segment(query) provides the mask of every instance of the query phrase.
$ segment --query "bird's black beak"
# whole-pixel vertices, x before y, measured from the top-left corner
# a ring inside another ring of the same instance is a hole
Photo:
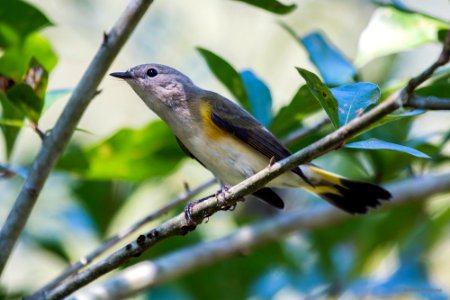
[[[126,71],[124,72],[115,72],[108,74],[111,76],[123,79],[130,79],[132,78],[132,74],[130,72]]]

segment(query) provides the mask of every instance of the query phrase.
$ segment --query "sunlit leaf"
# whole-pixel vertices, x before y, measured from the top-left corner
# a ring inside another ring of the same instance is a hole
[[[25,56],[22,50],[18,47],[14,47],[4,52],[2,56],[0,56],[0,73],[4,76],[14,79],[16,82],[20,82],[22,78],[26,72],[29,65],[29,57]]]
[[[340,105],[338,110],[340,126],[343,126],[363,112],[369,107],[376,104],[380,96],[380,90],[378,86],[372,83],[364,82],[360,82],[352,84],[346,85],[330,89],[333,95]]]
[[[319,102],[330,118],[335,128],[339,128],[338,102],[334,97],[329,88],[321,82],[321,80],[313,73],[301,68],[296,68],[300,74],[305,80],[309,89],[314,96]]]
[[[272,97],[269,89],[266,84],[251,71],[250,70],[246,70],[240,73],[243,82],[250,102],[251,107],[251,111],[255,118],[259,121],[265,126],[269,125],[272,119]]]
[[[421,152],[413,148],[408,147],[401,145],[380,140],[375,138],[372,138],[367,140],[359,141],[346,144],[345,147],[350,148],[356,149],[375,150],[388,150],[402,152],[421,158],[431,158],[426,154]]]
[[[31,59],[35,59],[48,73],[56,66],[58,60],[57,56],[50,43],[48,39],[44,37],[39,33],[33,33],[27,37],[24,43],[23,47],[23,51],[25,55]]]
[[[291,12],[296,8],[296,4],[291,4],[287,5],[275,0],[235,0],[233,1],[238,1],[246,3],[263,9],[273,13],[280,14],[287,14]]]
[[[375,58],[411,49],[429,42],[438,41],[438,31],[442,29],[449,28],[449,24],[421,14],[409,12],[401,11],[393,7],[380,7],[374,13],[367,28],[363,32],[360,38],[358,49],[358,53],[356,61],[357,65],[363,65]]]
[[[236,99],[246,110],[251,111],[251,107],[249,102],[244,84],[239,72],[234,69],[234,67],[222,58],[214,53],[206,49],[201,48],[197,48],[197,49],[207,63],[210,70],[216,77],[230,92]]]

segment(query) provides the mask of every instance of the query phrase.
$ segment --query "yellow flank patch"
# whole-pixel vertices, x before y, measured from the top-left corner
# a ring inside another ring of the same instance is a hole
[[[341,185],[340,177],[339,176],[335,174],[324,170],[317,167],[311,165],[307,165],[307,169],[308,168],[322,179],[333,184],[340,185]]]
[[[222,137],[223,137],[225,132],[214,123],[212,119],[212,109],[208,102],[202,102],[200,105],[200,113],[204,128],[207,136],[214,140],[216,140]]]

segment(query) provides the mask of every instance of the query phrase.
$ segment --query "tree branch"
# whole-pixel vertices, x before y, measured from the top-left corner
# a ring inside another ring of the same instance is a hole
[[[39,290],[34,293],[30,296],[32,298],[38,295],[44,295],[65,279],[85,267],[102,254],[121,241],[147,224],[179,204],[189,199],[193,196],[199,193],[213,184],[217,180],[213,178],[201,184],[192,190],[188,190],[170,202],[165,206],[157,211],[136,222],[128,228],[120,232],[116,235],[107,240],[96,249],[70,266],[61,274]],[[330,123],[329,117],[327,117],[307,127],[301,128],[289,134],[286,138],[282,140],[286,145],[300,140],[329,123]]]
[[[302,230],[310,230],[333,226],[353,217],[328,206],[326,209],[296,210],[277,215],[273,218],[244,227],[226,237],[177,250],[151,261],[145,261],[129,268],[100,284],[85,289],[74,294],[70,299],[100,300],[105,299],[122,299],[127,298],[141,291],[198,270],[202,267],[208,266],[231,257],[246,253],[260,246],[280,239],[289,234]],[[433,195],[445,192],[450,192],[450,173],[440,175],[426,176],[404,180],[388,186],[394,197],[391,203],[383,206],[381,210],[387,210],[395,206],[408,204],[414,201],[423,201]],[[419,185],[421,188],[417,190],[410,187]]]
[[[409,101],[407,105],[416,108],[430,110],[450,110],[450,99],[446,98],[441,98],[429,96],[428,97],[418,96],[417,95],[412,97]]]
[[[147,224],[184,202],[216,183],[216,179],[212,178],[191,190],[187,189],[163,207],[152,213],[125,229],[121,231],[101,244],[100,246],[93,251],[70,266],[61,274],[46,285],[28,297],[37,299],[42,297],[59,284],[65,279],[74,274],[92,262],[96,258],[103,254],[121,241]]]
[[[20,234],[23,229],[46,180],[71,137],[83,113],[96,93],[99,84],[107,70],[123,45],[153,0],[132,0],[128,6],[109,33],[105,37],[102,44],[88,68],[78,84],[68,103],[50,135],[46,137],[39,153],[34,161],[30,172],[4,224],[0,233],[0,276],[4,268]]]
[[[245,196],[256,191],[281,174],[299,165],[307,162],[335,148],[361,131],[401,106],[406,105],[413,95],[415,88],[429,78],[438,67],[447,63],[450,56],[450,32],[449,30],[441,55],[437,61],[418,76],[409,81],[406,87],[398,94],[385,101],[366,113],[352,120],[352,121],[316,142],[286,158],[267,167],[256,174],[229,189],[217,197],[211,197],[193,206],[191,213],[192,219],[198,224],[216,212],[233,206]],[[136,241],[119,250],[76,275],[54,289],[47,295],[47,299],[59,299],[69,294],[106,273],[118,267],[133,257],[137,256],[155,244],[169,237],[176,235],[184,235],[196,228],[185,219],[185,214],[181,213],[145,234],[138,237]],[[447,60],[441,58],[446,56]]]

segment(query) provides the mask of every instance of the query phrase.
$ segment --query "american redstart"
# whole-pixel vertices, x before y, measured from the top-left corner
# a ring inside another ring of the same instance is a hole
[[[152,110],[170,127],[183,151],[189,156],[195,159],[208,169],[226,185],[235,185],[269,165],[271,159],[276,161],[286,158],[291,154],[287,148],[282,145],[278,139],[245,110],[226,98],[216,93],[202,89],[194,84],[187,76],[168,66],[157,64],[144,64],[132,68],[125,72],[116,72],[109,75],[125,80],[148,106]],[[391,198],[391,194],[380,186],[365,182],[351,180],[324,170],[312,164],[304,164],[293,169],[272,180],[267,186],[254,193],[255,196],[278,208],[284,208],[283,200],[270,188],[301,187],[315,194],[341,209],[352,214],[366,212],[368,207],[380,206],[380,200],[387,200]]]

